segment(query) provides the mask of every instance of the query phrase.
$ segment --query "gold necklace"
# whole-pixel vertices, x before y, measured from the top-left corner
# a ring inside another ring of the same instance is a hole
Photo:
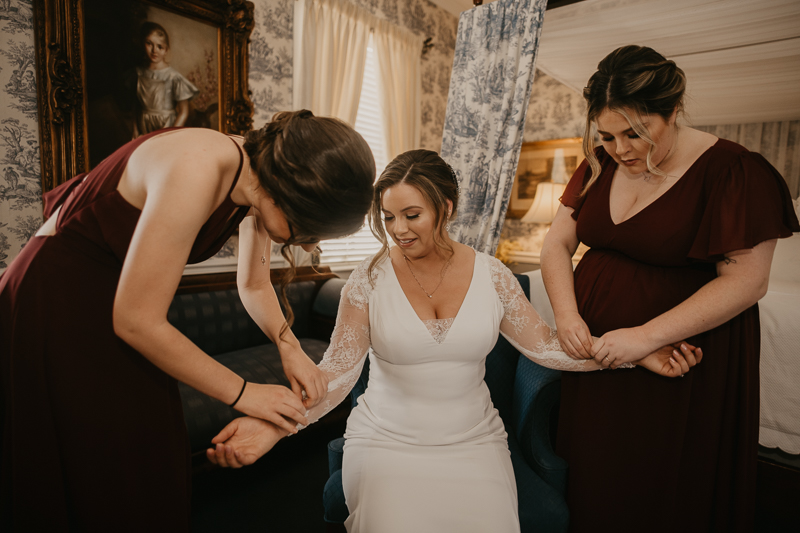
[[[404,253],[403,256],[408,266],[410,272],[415,280],[426,295],[431,298],[441,285],[443,281],[445,274],[449,267],[451,263],[452,257],[448,259],[443,268],[441,274],[440,281],[431,293],[428,293],[422,285],[414,273],[411,267],[411,261]]]
[[[266,252],[269,241],[269,235],[267,232],[267,236],[265,239],[265,244],[263,252],[262,251],[261,262],[262,266],[266,266],[267,262]],[[252,188],[251,166],[248,159],[248,182],[251,189],[255,194],[255,189]],[[254,211],[253,218],[256,235],[256,238],[258,235],[258,226],[255,206],[251,206]]]

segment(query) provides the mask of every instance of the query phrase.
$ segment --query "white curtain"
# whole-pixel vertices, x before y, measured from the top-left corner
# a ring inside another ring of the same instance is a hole
[[[369,34],[374,18],[370,13],[344,0],[302,0],[295,10],[295,43],[301,46],[295,46],[294,109],[306,108],[318,115],[338,117],[351,125],[355,123],[363,78]]]
[[[449,91],[441,156],[452,165],[458,176],[462,191],[459,201],[459,213],[451,232],[454,239],[494,256],[505,218],[522,142],[525,118],[534,77],[535,63],[546,0],[500,0],[463,12],[460,17],[454,62]]]
[[[414,34],[386,21],[375,19],[373,36],[380,72],[380,96],[387,153],[389,162],[398,155],[419,146],[421,114],[420,109],[421,77],[420,59],[422,47],[422,39]]]

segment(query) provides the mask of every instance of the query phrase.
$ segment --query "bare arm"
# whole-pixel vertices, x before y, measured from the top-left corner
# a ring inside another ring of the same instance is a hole
[[[219,134],[188,131],[163,135],[146,141],[131,156],[120,190],[125,198],[142,209],[122,270],[113,308],[113,322],[116,334],[166,373],[208,395],[229,404],[235,400],[242,388],[243,379],[204,353],[167,321],[167,311],[178,284],[195,238],[209,216],[225,197],[238,165],[238,153],[229,143],[220,143]],[[284,387],[250,384],[236,406],[239,411],[272,421],[288,430],[294,430],[294,424],[282,418],[286,416],[298,422],[305,422],[302,404]]]
[[[541,253],[541,267],[544,284],[553,308],[559,340],[564,350],[570,357],[582,359],[591,358],[592,339],[589,329],[579,314],[575,297],[572,258],[579,244],[575,220],[571,216],[573,209],[560,204],[555,218],[546,236]]]
[[[760,243],[751,250],[741,250],[727,254],[726,259],[717,264],[717,277],[702,287],[692,296],[677,306],[641,326],[613,331],[603,335],[593,348],[597,361],[608,355],[615,364],[638,359],[644,353],[652,352],[652,347],[675,342],[712,329],[728,321],[753,305],[766,294],[772,257],[777,240],[771,240]]]
[[[303,402],[307,408],[317,405],[326,395],[328,382],[326,376],[303,351],[298,340],[292,331],[287,328],[281,337],[281,330],[287,324],[270,277],[270,243],[266,230],[260,222],[261,215],[253,215],[251,209],[251,215],[246,217],[240,225],[237,282],[241,299],[247,311],[264,332],[278,347],[283,367],[293,391],[298,398],[302,400],[302,391],[306,390],[307,398]],[[262,256],[266,262],[262,263]]]
[[[325,401],[306,412],[310,424],[317,421],[347,397],[360,375],[370,345],[369,324],[368,291],[366,276],[366,264],[362,263],[351,275],[342,291],[335,327],[331,338],[331,342],[319,367],[330,380]],[[262,420],[246,417],[235,419],[211,441],[216,447],[207,449],[207,457],[215,464],[237,468],[254,462],[269,450],[281,438],[286,435],[286,431]],[[594,365],[594,360],[584,362]]]

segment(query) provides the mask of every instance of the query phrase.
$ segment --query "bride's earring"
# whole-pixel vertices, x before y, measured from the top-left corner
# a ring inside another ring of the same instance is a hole
[[[452,212],[451,210],[449,213],[448,211],[448,217],[445,225],[445,229],[448,233],[450,231],[451,227],[450,220]]]

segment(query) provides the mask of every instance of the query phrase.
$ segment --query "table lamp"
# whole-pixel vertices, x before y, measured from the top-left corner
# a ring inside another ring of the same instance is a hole
[[[541,223],[550,223],[554,218],[559,205],[559,200],[565,189],[568,178],[566,170],[566,166],[563,149],[556,149],[554,157],[553,166],[551,174],[551,181],[541,182],[537,185],[534,201],[530,208],[521,220],[522,222]]]

